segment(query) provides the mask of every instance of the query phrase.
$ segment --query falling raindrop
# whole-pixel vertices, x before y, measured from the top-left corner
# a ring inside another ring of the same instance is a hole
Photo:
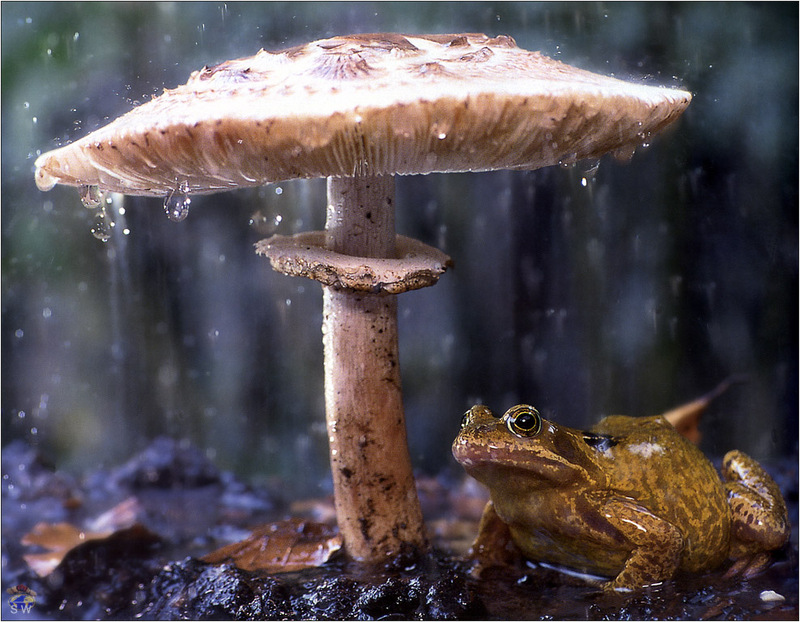
[[[100,206],[103,202],[103,197],[102,193],[97,185],[81,185],[79,191],[82,204],[89,209],[94,209]]]
[[[114,225],[113,221],[109,218],[105,206],[101,209],[99,209],[95,215],[93,224],[91,230],[92,235],[97,239],[103,242],[108,242],[111,236]]]
[[[180,222],[186,219],[188,215],[191,202],[186,184],[182,184],[179,189],[172,191],[167,197],[164,202],[164,208],[168,218],[174,222]]]
[[[275,233],[281,223],[283,218],[281,214],[268,214],[261,210],[258,210],[252,214],[249,220],[249,225],[260,234],[263,235],[271,235]]]

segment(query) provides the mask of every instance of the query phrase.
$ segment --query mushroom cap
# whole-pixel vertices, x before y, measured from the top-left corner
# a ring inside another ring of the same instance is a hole
[[[36,160],[36,183],[44,191],[57,184],[87,185],[127,194],[164,196],[174,191],[205,193],[296,178],[331,177],[509,169],[528,169],[598,157],[610,151],[630,152],[680,115],[692,99],[689,92],[627,82],[581,70],[518,47],[510,37],[475,34],[429,35],[363,34],[321,40],[279,52],[259,51],[255,56],[229,61],[194,72],[186,84],[167,91],[74,143],[43,154]]]

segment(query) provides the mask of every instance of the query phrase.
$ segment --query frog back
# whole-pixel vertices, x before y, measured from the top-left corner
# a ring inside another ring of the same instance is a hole
[[[604,453],[610,487],[614,493],[632,498],[679,529],[685,542],[680,568],[690,571],[713,567],[723,562],[728,555],[730,532],[730,512],[723,484],[714,467],[698,448],[677,433],[673,427],[662,416],[641,418],[613,416],[603,420],[592,429],[593,433],[611,436],[614,441]]]

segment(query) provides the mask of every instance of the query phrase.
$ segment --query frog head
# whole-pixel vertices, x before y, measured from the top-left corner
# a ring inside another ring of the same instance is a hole
[[[512,484],[518,488],[533,489],[573,485],[604,477],[596,456],[615,442],[612,437],[580,431],[557,425],[541,417],[536,408],[528,405],[516,405],[499,416],[483,405],[475,405],[463,415],[460,431],[452,446],[453,455],[469,474],[492,489]]]

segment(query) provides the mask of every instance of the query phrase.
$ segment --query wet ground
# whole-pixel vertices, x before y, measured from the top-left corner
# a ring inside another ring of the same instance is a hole
[[[790,546],[776,554],[773,566],[751,580],[724,580],[722,571],[702,576],[681,576],[660,586],[629,596],[607,596],[581,578],[536,565],[490,570],[477,582],[456,559],[474,537],[485,493],[469,479],[447,476],[419,481],[420,494],[435,549],[432,555],[409,551],[385,567],[366,567],[335,556],[321,567],[273,575],[242,570],[230,563],[208,564],[199,559],[219,547],[245,539],[254,527],[293,516],[324,523],[333,521],[330,499],[289,504],[277,489],[252,487],[217,469],[200,451],[188,444],[163,438],[118,467],[75,478],[53,470],[34,449],[18,443],[3,448],[2,545],[3,619],[538,619],[735,619],[798,620],[797,497],[798,479],[796,456],[771,470],[790,507],[793,530]],[[28,613],[12,611],[7,590],[21,584],[35,592],[35,603]],[[39,523],[69,523],[88,535],[74,547],[69,528],[29,535]]]

